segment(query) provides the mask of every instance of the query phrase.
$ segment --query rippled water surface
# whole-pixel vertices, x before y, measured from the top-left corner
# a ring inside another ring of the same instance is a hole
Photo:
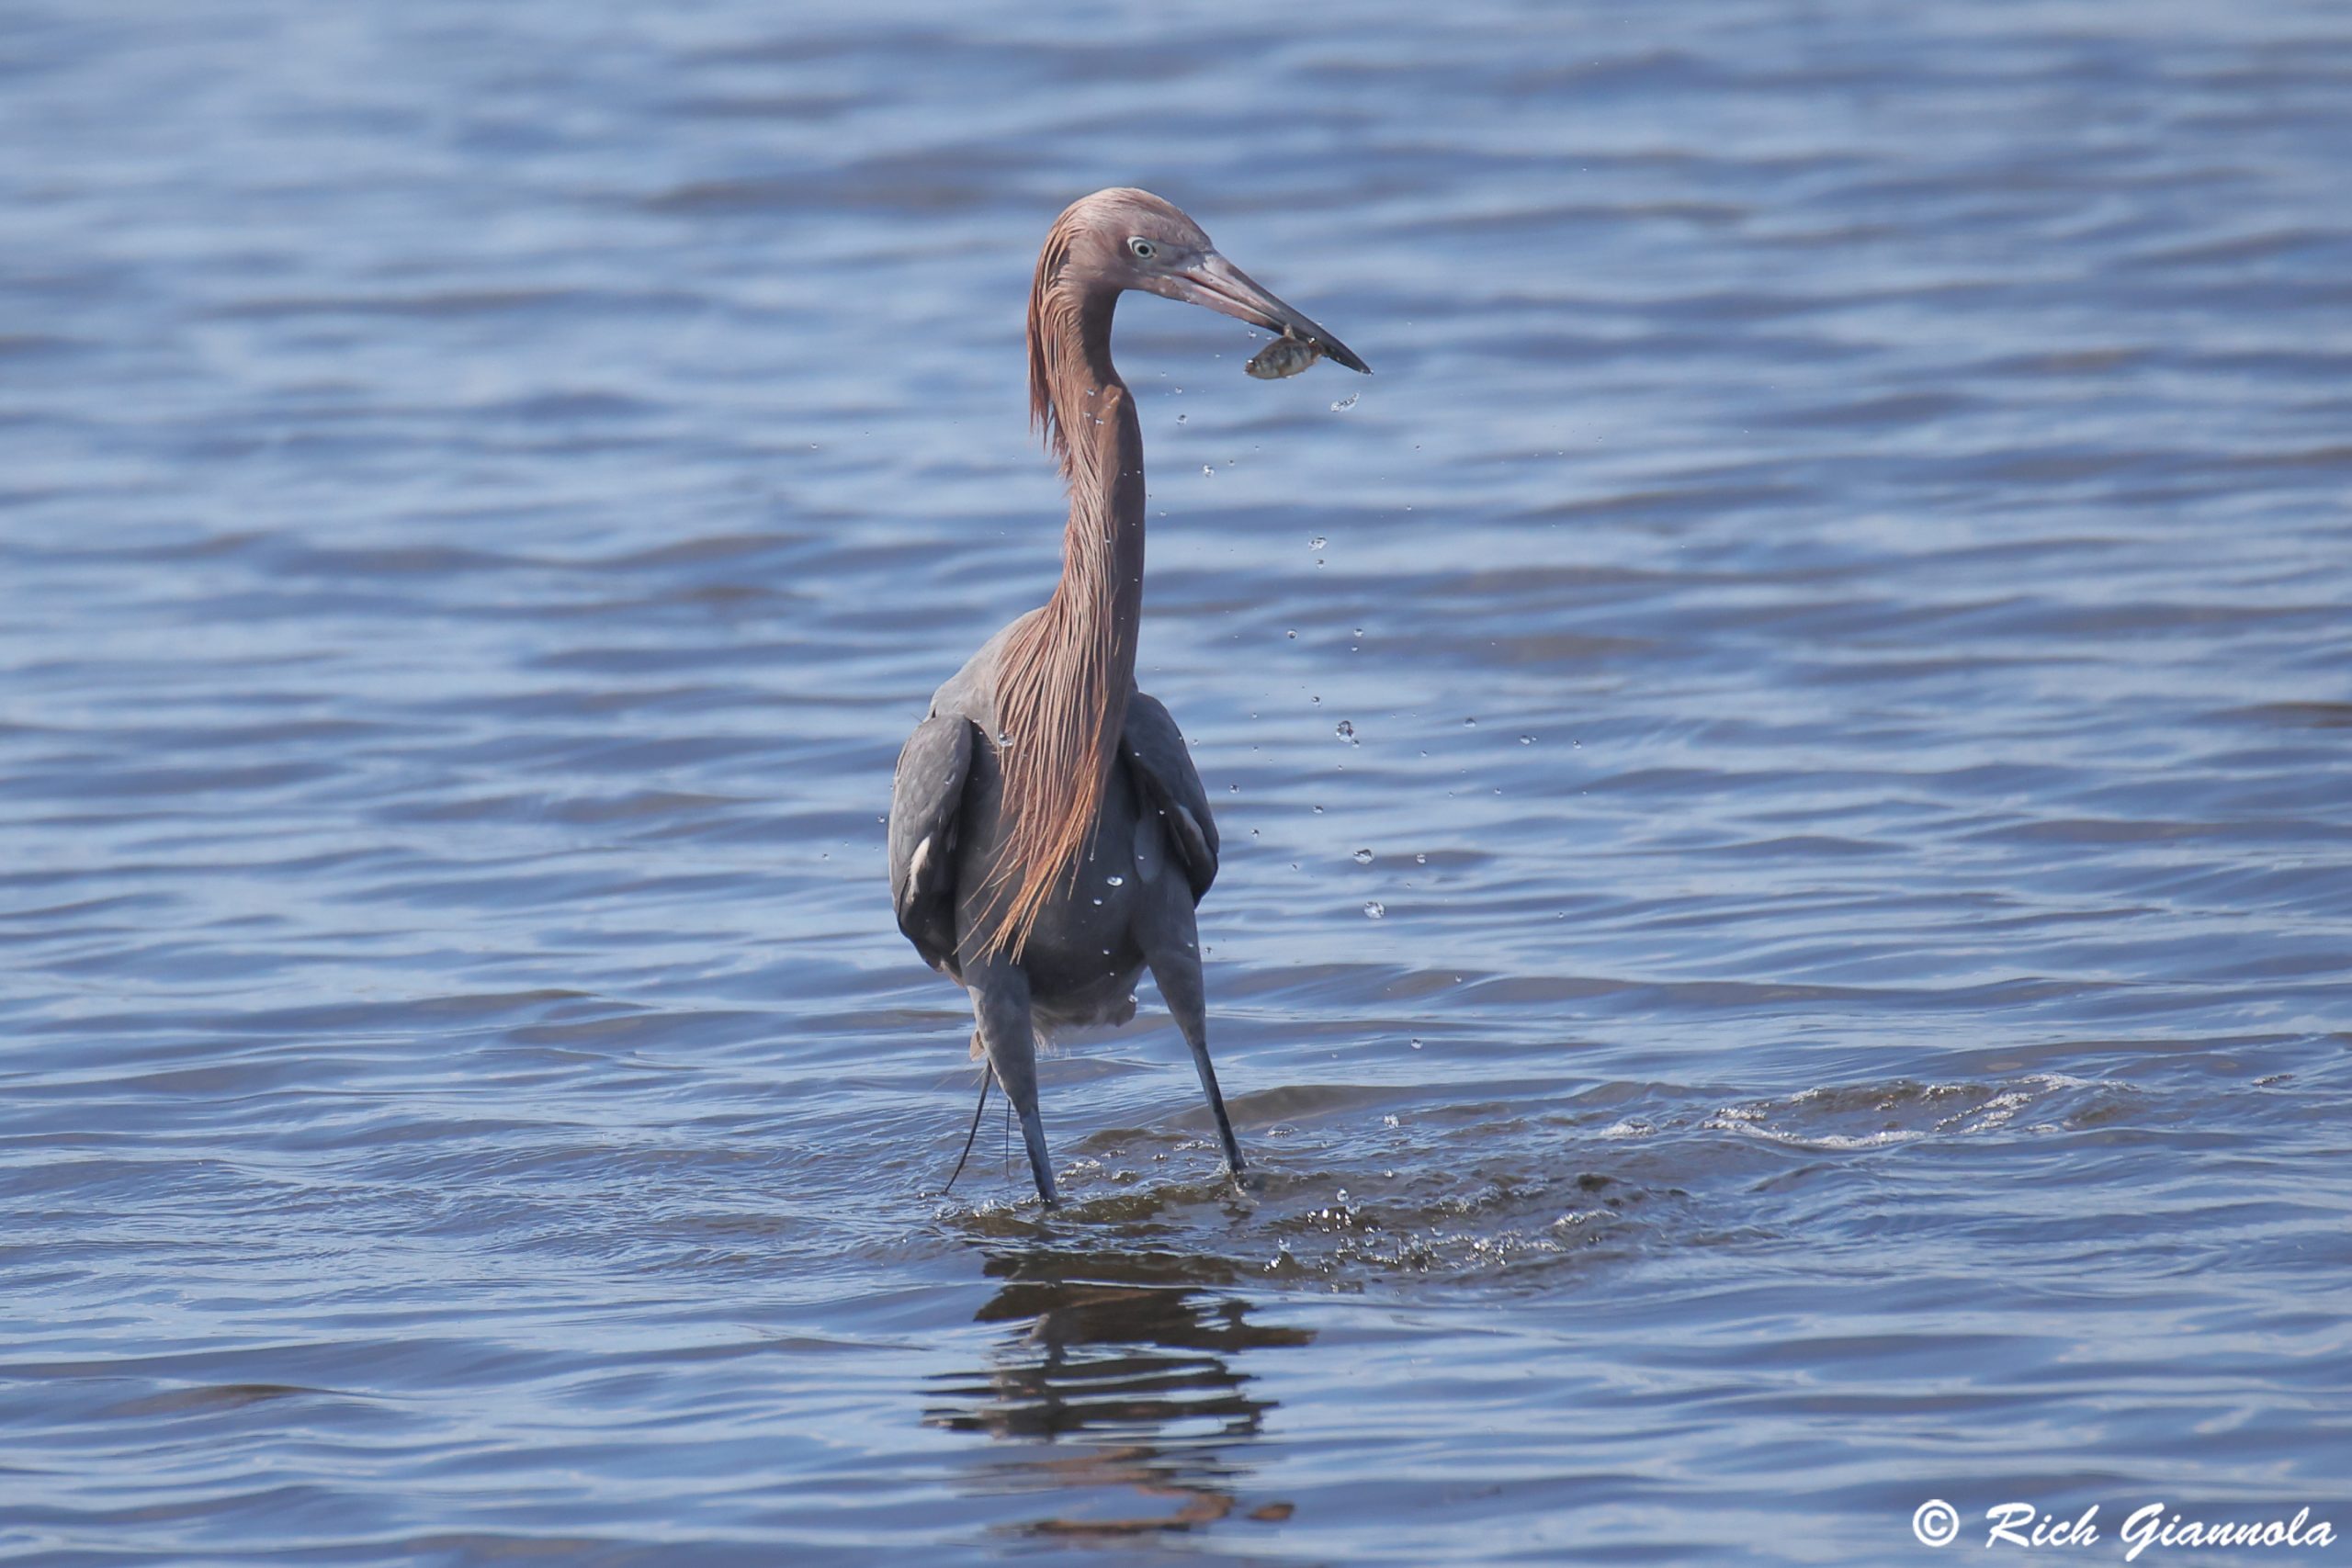
[[[1482,1562],[1911,1559],[1917,1505],[2137,1507],[2352,1520],[2352,15],[2301,5],[1361,5],[1320,17],[1257,6],[40,5],[0,10],[0,1555],[44,1562]],[[1204,914],[1216,1048],[1257,1179],[1225,1187],[1179,1040],[1159,1009],[1047,1064],[1044,1109],[1072,1201],[1041,1215],[992,1119],[961,1187],[941,1196],[972,1102],[967,1011],[892,929],[879,825],[895,751],[936,684],[1058,566],[1059,495],[1023,426],[1021,309],[1036,242],[1068,198],[1114,182],[1159,189],[1377,369],[1252,382],[1239,324],[1146,298],[1121,313],[1154,481],[1143,677],[1191,735],[1228,852]]]

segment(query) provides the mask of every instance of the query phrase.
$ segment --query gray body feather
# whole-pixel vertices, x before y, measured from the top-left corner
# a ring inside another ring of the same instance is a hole
[[[1016,958],[985,951],[979,939],[991,897],[987,879],[1003,843],[993,680],[1008,626],[934,694],[929,712],[902,750],[894,780],[888,834],[890,886],[899,926],[922,957],[971,992],[978,1043],[1023,1117],[1025,1136],[1035,1118],[1034,1055],[1038,1036],[1067,1027],[1126,1023],[1135,1014],[1134,988],[1148,968],[1196,1057],[1235,1169],[1241,1162],[1206,1063],[1204,1001],[1194,908],[1217,874],[1218,838],[1205,793],[1180,730],[1163,705],[1139,691],[1129,694],[1117,761],[1072,883],[1058,888]],[[1040,1130],[1031,1146],[1040,1193],[1052,1196]]]

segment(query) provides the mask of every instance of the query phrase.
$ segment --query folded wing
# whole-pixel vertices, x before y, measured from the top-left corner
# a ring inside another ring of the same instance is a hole
[[[1152,696],[1137,692],[1129,696],[1123,736],[1125,750],[1143,808],[1159,814],[1170,843],[1183,867],[1195,906],[1208,890],[1217,872],[1219,841],[1204,788],[1179,728],[1165,706]]]
[[[902,749],[894,778],[888,826],[889,880],[898,926],[928,964],[949,974],[955,973],[957,845],[975,732],[970,721],[959,715],[938,715],[923,720]]]

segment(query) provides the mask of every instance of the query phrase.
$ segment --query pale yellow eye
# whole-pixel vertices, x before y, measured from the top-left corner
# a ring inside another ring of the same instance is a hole
[[[1154,243],[1139,237],[1131,237],[1127,243],[1131,254],[1138,261],[1150,261],[1158,255],[1158,248]]]

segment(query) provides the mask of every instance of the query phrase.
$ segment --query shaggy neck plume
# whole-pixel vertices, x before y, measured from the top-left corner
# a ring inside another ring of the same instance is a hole
[[[1140,432],[1131,395],[1111,362],[1109,344],[1117,290],[1065,276],[1068,238],[1057,227],[1040,259],[1029,311],[1032,416],[1061,467],[1070,498],[1062,574],[1047,604],[1018,627],[1005,651],[997,688],[1006,847],[993,873],[986,946],[1020,952],[1057,887],[1070,884],[1092,828],[1121,735],[1136,656],[1144,562],[1145,492]]]

